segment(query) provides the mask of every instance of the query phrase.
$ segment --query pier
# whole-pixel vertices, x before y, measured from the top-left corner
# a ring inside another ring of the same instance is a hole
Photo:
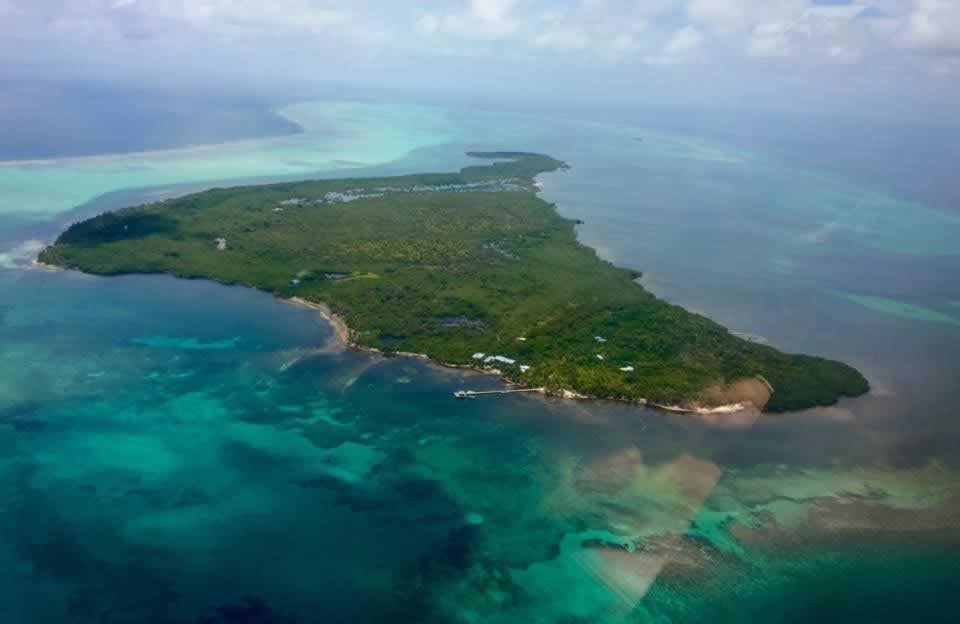
[[[546,390],[543,388],[525,388],[521,389],[489,390],[485,391],[459,390],[454,392],[453,394],[456,399],[464,399],[468,398],[473,399],[479,396],[489,395],[507,394],[529,392],[537,392],[542,393]]]

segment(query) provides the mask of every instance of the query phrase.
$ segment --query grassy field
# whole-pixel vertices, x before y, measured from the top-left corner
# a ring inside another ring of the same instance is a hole
[[[447,363],[478,363],[473,354],[502,355],[516,364],[495,363],[507,379],[529,385],[571,390],[599,397],[691,405],[723,402],[716,390],[739,380],[762,376],[776,389],[765,409],[777,411],[822,405],[869,390],[862,374],[844,364],[820,358],[788,354],[738,338],[713,321],[657,299],[634,282],[636,273],[610,265],[576,240],[573,223],[536,195],[532,176],[564,167],[563,163],[543,155],[501,152],[471,155],[497,160],[449,174],[298,182],[211,190],[177,199],[119,210],[73,225],[41,254],[41,261],[103,275],[156,272],[249,285],[285,297],[295,296],[326,303],[349,324],[354,343],[387,351],[413,351]]]

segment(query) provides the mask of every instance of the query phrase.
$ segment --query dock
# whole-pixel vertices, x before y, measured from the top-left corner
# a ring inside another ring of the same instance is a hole
[[[546,390],[543,388],[525,388],[521,389],[489,390],[485,391],[459,390],[454,392],[453,394],[456,399],[473,399],[479,396],[489,395],[507,394],[529,392],[537,392],[542,393]]]

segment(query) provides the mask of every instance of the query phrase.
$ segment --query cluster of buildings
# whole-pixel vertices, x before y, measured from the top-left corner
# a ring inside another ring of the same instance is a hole
[[[517,365],[517,360],[501,355],[489,355],[485,353],[479,352],[473,354],[472,358],[477,361],[487,365],[498,363],[510,365]],[[627,372],[631,372],[635,371],[635,367],[628,365],[619,368],[620,371]],[[520,363],[518,367],[523,374],[532,367]],[[607,343],[606,339],[600,336],[593,337],[597,343]],[[605,356],[601,354],[596,354],[597,360],[605,361]],[[517,338],[518,341],[526,341],[526,338]]]
[[[342,192],[332,191],[325,193],[323,197],[318,199],[300,198],[292,198],[279,201],[273,212],[282,212],[284,207],[293,207],[311,204],[348,203],[356,200],[378,198],[383,197],[389,193],[422,193],[479,191],[483,192],[522,191],[526,189],[520,180],[513,178],[505,178],[458,184],[399,186],[387,186],[368,189],[363,188],[349,189]]]
[[[472,355],[474,360],[480,361],[485,364],[500,363],[511,365],[517,365],[517,360],[501,355],[486,355],[488,354],[478,352]],[[521,364],[517,366],[523,374],[532,367]]]

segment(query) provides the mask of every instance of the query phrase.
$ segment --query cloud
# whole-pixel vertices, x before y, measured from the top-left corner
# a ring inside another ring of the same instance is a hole
[[[260,32],[273,28],[287,30],[320,33],[335,27],[345,26],[351,19],[351,10],[331,3],[320,3],[307,0],[284,0],[280,3],[266,5],[258,0],[168,0],[164,2],[142,0],[138,2],[127,2],[124,6],[132,10],[141,10],[141,17],[165,19],[182,22],[212,30],[242,27]]]
[[[664,47],[663,52],[669,56],[687,57],[696,53],[701,47],[704,41],[704,37],[698,28],[690,26],[688,26],[675,33]]]
[[[802,22],[789,23],[781,22],[758,24],[753,30],[746,44],[746,54],[751,57],[760,58],[787,57],[790,53],[792,40],[799,36],[808,36],[810,32],[810,26]]]
[[[533,42],[536,46],[573,50],[579,50],[587,47],[589,40],[588,36],[582,31],[575,28],[564,28],[545,32],[534,37]]]
[[[738,99],[737,89],[773,90],[770,67],[782,68],[773,82],[795,81],[812,94],[833,84],[849,86],[851,75],[877,92],[898,93],[892,76],[943,86],[942,76],[956,76],[960,47],[960,0],[421,0],[415,7],[395,0],[161,0],[0,0],[0,65],[8,72],[19,67],[23,73],[93,74],[173,80],[189,73],[211,80],[282,82],[309,85],[325,80],[426,85],[432,89],[523,84],[529,90],[609,93],[625,80],[647,85],[654,76],[659,94],[692,93],[714,82]],[[654,65],[671,65],[670,72],[657,70]],[[778,92],[769,99],[788,99]]]
[[[430,35],[445,34],[469,38],[492,39],[507,37],[517,30],[519,23],[512,18],[513,8],[518,4],[517,0],[470,0],[469,4],[462,9],[443,12],[424,12],[416,23],[421,33]]]
[[[431,49],[435,54],[463,58],[549,58],[562,54],[609,63],[681,63],[700,58],[729,63],[731,54],[747,59],[792,58],[794,62],[859,61],[869,49],[902,45],[909,48],[942,50],[960,48],[960,2],[953,0],[592,0],[425,0],[417,13],[388,0],[273,0],[268,5],[259,0],[83,0],[0,0],[0,9],[19,42],[8,41],[7,51],[20,47],[25,37],[50,41],[44,53],[87,46],[95,51],[123,39],[161,42],[170,47],[207,47],[223,56],[242,46],[262,45],[265,56],[275,49],[331,49],[394,54]]]
[[[650,64],[677,64],[691,61],[696,58],[705,41],[703,33],[697,28],[693,26],[687,26],[675,32],[657,54],[646,57],[645,61]]]
[[[470,7],[473,15],[482,20],[489,22],[503,22],[508,20],[510,14],[518,0],[470,0]]]
[[[867,6],[853,3],[847,3],[843,4],[816,4],[804,10],[803,13],[804,17],[818,19],[845,20],[849,20],[857,18],[867,10]]]
[[[227,30],[239,27],[248,27],[261,33],[274,29],[289,31],[321,32],[350,23],[352,10],[343,3],[306,0],[276,0],[268,6],[258,0],[87,0],[80,2],[65,0],[35,0],[13,9],[13,15],[21,22],[37,27],[54,24],[64,29],[84,24],[95,23],[119,33],[132,23],[147,22],[168,28],[168,34],[174,34],[176,28],[195,28],[211,31]],[[7,0],[9,4],[16,4],[16,0]]]
[[[718,34],[730,36],[739,33],[750,31],[759,24],[792,21],[802,14],[810,5],[809,0],[689,0],[686,6],[686,12],[690,20]]]
[[[862,58],[862,54],[860,50],[852,46],[836,45],[831,45],[826,51],[827,59],[831,62],[841,64],[849,64],[857,62]]]
[[[736,32],[749,26],[750,14],[748,3],[736,0],[692,0],[687,6],[687,14],[692,21],[700,23],[715,30],[725,33]]]
[[[955,0],[914,0],[912,9],[908,18],[908,25],[902,39],[906,45],[912,47],[946,51],[960,51],[960,3]]]

